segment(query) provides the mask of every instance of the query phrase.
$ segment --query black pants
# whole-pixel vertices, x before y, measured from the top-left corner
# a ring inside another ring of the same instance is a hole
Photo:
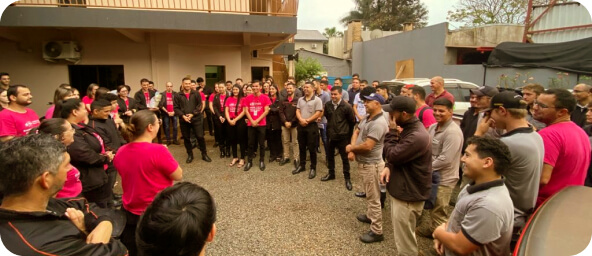
[[[319,130],[317,122],[311,122],[306,127],[298,126],[297,130],[298,134],[298,138],[300,159],[300,164],[306,167],[306,150],[308,149],[310,156],[311,165],[310,166],[311,169],[316,169],[317,159],[317,154],[316,150],[318,146],[319,142]]]
[[[270,160],[274,160],[278,158],[282,158],[283,156],[283,150],[281,134],[282,133],[281,126],[280,129],[273,130],[271,129],[267,129],[266,133],[267,139],[267,145],[269,146],[270,152]]]
[[[180,127],[183,138],[186,151],[188,155],[193,155],[192,145],[190,138],[192,133],[196,136],[199,149],[204,154],[206,153],[206,149],[204,137],[203,127],[202,123],[204,122],[200,114],[196,117],[192,118],[190,123],[186,122],[181,116]]]
[[[206,120],[202,125],[202,130],[205,130],[204,126],[207,124],[210,135],[213,133],[213,127],[214,129],[213,120],[213,115],[207,106],[204,111],[206,115]],[[181,118],[180,122],[184,121]],[[208,103],[203,103],[206,104]]]
[[[336,148],[338,149],[343,165],[343,173],[345,179],[350,179],[350,166],[345,147],[351,142],[346,139],[338,140],[334,140],[328,139],[328,149],[326,152],[328,163],[329,174],[335,174],[335,157],[334,153]]]
[[[215,137],[216,142],[218,142],[219,147],[221,151],[221,152],[225,152],[226,148],[228,148],[230,145],[228,141],[228,137],[226,132],[228,124],[226,120],[223,124],[220,120],[220,119],[215,117],[214,119]]]
[[[100,187],[91,190],[85,191],[82,192],[82,195],[86,198],[88,202],[92,202],[96,204],[100,207],[103,208],[110,208],[113,206],[112,202],[113,198],[113,194],[112,185],[108,182],[106,182]]]
[[[257,145],[259,146],[260,154],[260,161],[264,161],[265,153],[265,141],[266,127],[262,126],[254,127],[250,127],[249,125],[248,130],[248,149],[249,147],[248,156],[250,162],[255,157],[255,153]]]
[[[228,142],[231,148],[232,152],[233,158],[238,158],[238,145],[240,145],[241,160],[246,157],[247,145],[247,127],[244,119],[240,119],[234,126],[228,125],[226,127],[228,138]]]
[[[110,189],[111,187],[111,191],[112,191],[116,181],[117,177],[117,171],[115,167],[114,167],[112,163],[110,163],[107,170],[108,182]],[[112,202],[110,202],[109,205],[112,206]],[[113,194],[113,192],[110,193]]]
[[[128,211],[123,207],[121,207],[121,211],[125,212],[126,218],[126,225],[120,237],[120,241],[125,245],[128,250],[129,256],[133,256],[137,255],[136,239],[136,229],[140,216],[132,213]]]

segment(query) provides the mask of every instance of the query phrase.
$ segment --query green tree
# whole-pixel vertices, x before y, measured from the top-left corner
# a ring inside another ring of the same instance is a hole
[[[307,79],[310,79],[320,74],[324,69],[323,67],[317,59],[312,59],[314,58],[307,57],[306,59],[297,61],[295,67],[295,78],[297,83],[303,81]]]
[[[355,0],[356,4],[356,9],[352,11],[340,21],[345,25],[352,20],[361,20],[364,27],[370,29],[376,29],[396,31],[401,30],[403,23],[410,22],[414,23],[415,27],[421,28],[427,25],[427,18],[428,12],[426,6],[418,0]]]
[[[524,24],[528,5],[528,1],[524,0],[460,0],[458,4],[454,6],[454,11],[448,11],[448,15],[447,19],[450,21],[463,23],[464,26],[469,27],[473,27],[488,24]],[[534,0],[533,5],[547,4],[548,0]]]
[[[332,27],[330,28],[325,28],[325,32],[323,34],[324,36],[329,38],[330,37],[341,37],[343,36],[343,32],[339,31],[337,31],[336,27]]]

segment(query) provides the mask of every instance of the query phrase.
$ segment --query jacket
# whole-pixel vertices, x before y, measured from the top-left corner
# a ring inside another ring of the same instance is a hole
[[[327,102],[324,107],[324,115],[327,119],[327,135],[330,140],[347,140],[351,139],[356,119],[352,107],[343,100],[342,99],[337,107],[335,109],[332,101]]]
[[[168,113],[162,109],[166,109],[166,93],[167,93],[166,91],[161,93],[162,97],[160,102],[159,103],[158,107],[162,116],[167,115],[168,117]],[[173,112],[174,110],[174,103],[175,97],[176,97],[178,93],[173,91],[172,93],[173,107]]]
[[[88,126],[92,127],[101,137],[103,139],[106,151],[113,151],[115,154],[117,151],[125,142],[114,121],[110,118],[106,119],[97,119],[90,117],[89,121]]]
[[[297,104],[300,97],[297,97],[295,94],[291,102],[285,97],[281,98],[280,102],[279,113],[281,122],[283,126],[286,122],[290,122],[292,123],[292,127],[296,127],[298,123],[297,117],[296,116]]]
[[[137,110],[136,102],[133,98],[129,97],[128,98],[129,109],[126,105],[124,100],[120,98],[117,99],[118,107],[119,105],[118,112],[120,117],[124,122],[124,123],[128,124],[132,116],[128,116],[124,113],[131,109],[134,114]]]
[[[578,104],[577,104],[575,108],[571,113],[570,119],[579,126],[582,127],[583,127],[587,124],[586,119],[586,114],[588,110],[589,109],[585,106],[582,106]]]
[[[270,106],[270,109],[268,114],[266,117],[267,129],[274,130],[280,130],[283,124],[281,121],[280,112],[280,107],[281,105],[278,97],[276,97],[275,102],[274,100]],[[270,99],[271,101],[271,96]]]
[[[220,117],[224,117],[225,119],[225,112],[222,110],[224,109],[220,101],[221,94],[216,94],[214,97],[212,104],[214,109],[214,114],[217,120]],[[230,92],[229,94],[226,90],[225,95],[225,99],[222,101],[225,102],[227,97],[230,97]]]
[[[196,119],[201,117],[200,110],[203,103],[199,94],[195,91],[191,91],[189,95],[189,100],[183,92],[178,93],[174,99],[174,111],[176,116],[182,116],[188,114],[194,114],[192,119]]]
[[[71,164],[79,170],[80,174],[80,178],[83,188],[82,192],[86,192],[101,187],[107,182],[108,178],[105,170],[104,165],[109,163],[109,157],[101,154],[101,145],[98,139],[92,134],[95,133],[99,134],[92,128],[85,125],[81,127],[77,125],[72,125],[75,130],[74,141],[71,145],[66,148],[71,158]]]
[[[108,214],[94,204],[90,204],[83,198],[54,199],[50,197],[47,207],[47,211],[41,212],[18,212],[4,209],[0,209],[0,236],[5,247],[14,254],[19,255],[78,255],[82,256],[89,255],[127,255],[127,249],[119,240],[111,238],[108,244],[86,244],[86,236],[65,216],[66,208],[74,208],[83,212],[86,230],[90,232],[102,221],[112,221]]]
[[[135,109],[140,110],[148,109],[146,99],[141,89],[135,93],[133,98],[134,98],[136,105]],[[152,99],[155,95],[155,91],[151,90],[148,90],[150,99]]]
[[[429,134],[417,117],[413,116],[411,119],[399,125],[404,129],[400,135],[397,130],[392,130],[387,133],[385,139],[384,151],[387,161],[386,165],[390,170],[390,180],[387,184],[387,189],[390,195],[399,200],[411,202],[424,201],[428,199],[431,191],[432,171],[432,163],[431,142]]]
[[[463,119],[461,120],[460,127],[463,133],[463,142],[462,153],[464,153],[467,146],[467,144],[468,138],[472,137],[475,133],[477,128],[479,115],[475,112],[475,108],[474,107],[470,107],[463,115]]]

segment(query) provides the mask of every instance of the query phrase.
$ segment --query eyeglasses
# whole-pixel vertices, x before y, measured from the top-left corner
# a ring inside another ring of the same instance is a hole
[[[551,107],[545,104],[539,102],[535,100],[533,103],[533,104],[538,106],[543,109],[550,108],[557,108],[555,107]]]

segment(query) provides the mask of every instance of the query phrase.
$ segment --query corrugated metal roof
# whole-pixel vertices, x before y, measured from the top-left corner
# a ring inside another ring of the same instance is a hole
[[[592,24],[592,19],[589,13],[584,6],[576,2],[556,5],[543,16],[529,31],[536,31],[543,30],[566,27],[585,25]],[[592,37],[592,27],[583,28],[555,31],[532,34],[532,41],[535,43],[554,43],[570,41],[591,37]],[[546,8],[546,6],[533,6],[532,18],[533,20],[540,16]]]
[[[328,39],[324,36],[317,30],[297,30],[297,33],[294,38],[297,41],[328,41]]]

